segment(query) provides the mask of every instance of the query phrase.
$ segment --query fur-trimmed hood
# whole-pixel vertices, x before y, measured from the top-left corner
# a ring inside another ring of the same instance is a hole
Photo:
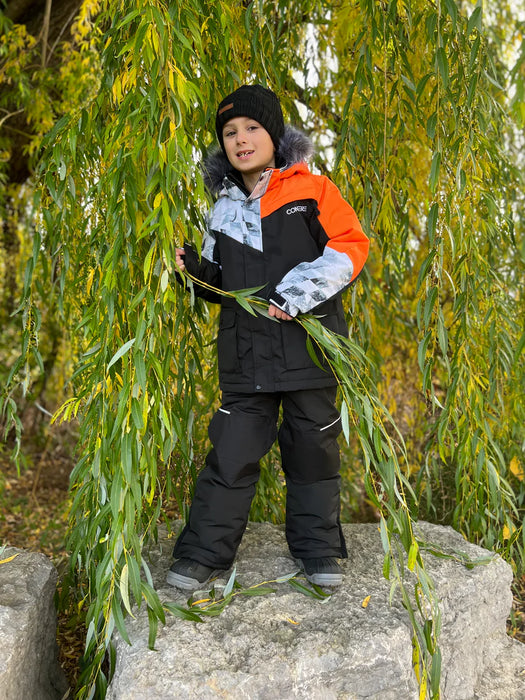
[[[280,140],[275,159],[278,167],[286,167],[307,160],[313,153],[313,144],[306,134],[290,126],[286,126],[284,134]],[[205,159],[203,164],[204,182],[213,194],[217,194],[221,190],[224,178],[228,174],[237,172],[232,167],[223,151],[217,147]]]

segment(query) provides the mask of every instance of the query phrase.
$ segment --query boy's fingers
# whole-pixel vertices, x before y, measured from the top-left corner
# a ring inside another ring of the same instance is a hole
[[[183,248],[177,248],[176,251],[176,255],[175,260],[177,267],[182,271],[186,270],[185,269],[185,265],[184,261],[185,257],[185,252]]]
[[[274,317],[280,320],[292,320],[292,317],[288,314],[282,310],[272,304],[270,304],[269,309],[269,315]]]

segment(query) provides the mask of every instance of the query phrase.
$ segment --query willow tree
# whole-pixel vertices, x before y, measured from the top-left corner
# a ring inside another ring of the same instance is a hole
[[[35,186],[34,173],[43,136],[63,114],[77,109],[90,97],[98,82],[95,70],[97,59],[92,40],[89,8],[81,5],[81,0],[33,1],[9,0],[2,3],[0,14],[0,325],[3,334],[0,340],[0,385],[5,386],[18,354],[19,317],[13,318],[24,282],[24,267],[32,246],[32,233],[35,223],[29,209]],[[49,400],[51,407],[61,385],[67,358],[71,357],[70,351],[63,343],[62,325],[52,304],[48,303],[45,284],[33,286],[33,293],[44,302],[38,305],[39,352],[38,359],[42,371],[25,376],[24,388],[31,386],[32,402],[37,398],[44,404]],[[8,429],[15,420],[18,444],[22,425],[17,419],[17,408],[21,409],[23,401],[22,393],[13,386],[1,402]]]
[[[56,122],[43,141],[36,178],[33,244],[22,291],[23,351],[9,384],[41,364],[37,334],[44,300],[54,306],[77,362],[69,379],[70,395],[56,415],[80,420],[79,458],[72,474],[71,559],[87,621],[85,664],[78,695],[104,694],[107,679],[101,668],[116,626],[125,637],[125,616],[134,601],[147,607],[152,635],[165,616],[142,552],[174,497],[183,513],[204,447],[198,428],[217,395],[212,343],[214,311],[183,291],[174,278],[174,251],[186,239],[199,248],[208,199],[199,164],[212,142],[217,99],[244,82],[257,80],[279,92],[287,118],[308,131],[318,148],[313,167],[328,172],[354,206],[373,242],[365,275],[346,297],[352,343],[333,354],[342,385],[348,436],[347,458],[359,462],[368,497],[380,515],[386,574],[402,589],[412,620],[422,696],[439,697],[438,617],[414,522],[421,516],[452,524],[472,540],[503,553],[521,572],[524,548],[521,505],[523,498],[523,230],[518,214],[522,205],[517,129],[524,115],[522,61],[511,57],[512,15],[504,2],[484,21],[482,5],[441,0],[327,2],[296,0],[240,3],[84,0],[83,18],[91,11],[90,47],[100,47],[97,89]],[[280,480],[268,473],[259,497],[263,513],[269,491],[279,497]],[[404,551],[416,576],[412,598],[403,586]],[[4,412],[14,410],[9,392],[2,401]],[[389,406],[399,428],[390,423],[383,403]],[[258,305],[241,291],[238,303]],[[345,353],[353,359],[350,369],[341,359]],[[347,382],[354,366],[355,387]]]

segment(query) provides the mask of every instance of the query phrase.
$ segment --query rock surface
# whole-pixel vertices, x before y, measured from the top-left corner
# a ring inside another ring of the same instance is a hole
[[[418,688],[412,668],[411,628],[397,593],[389,603],[390,583],[382,577],[383,554],[377,526],[373,524],[343,525],[350,555],[344,563],[345,582],[325,603],[312,599],[293,589],[288,583],[275,584],[276,592],[260,597],[239,596],[217,617],[209,618],[203,625],[168,616],[166,625],[159,628],[155,651],[147,650],[148,622],[143,608],[128,625],[132,647],[116,637],[117,659],[116,671],[108,692],[108,700],[153,700],[230,698],[236,700],[341,699],[418,700]],[[468,569],[457,560],[440,558],[428,554],[425,558],[440,598],[442,610],[442,700],[525,700],[525,646],[507,637],[505,627],[511,604],[511,568],[497,556],[487,564]],[[236,560],[237,580],[245,587],[285,575],[296,568],[289,556],[282,527],[266,524],[249,524]],[[165,537],[150,553],[150,566],[161,600],[184,604],[188,596],[164,584],[173,542]],[[420,523],[421,537],[446,549],[463,552],[473,559],[487,556],[489,552],[468,543],[452,529]],[[362,602],[370,595],[367,607]]]
[[[56,619],[54,600],[57,578],[56,570],[48,559],[42,554],[25,552],[7,547],[2,553],[0,568],[0,699],[5,700],[55,700],[62,697],[67,688],[66,681],[57,660]],[[3,561],[13,556],[17,555],[9,561]]]

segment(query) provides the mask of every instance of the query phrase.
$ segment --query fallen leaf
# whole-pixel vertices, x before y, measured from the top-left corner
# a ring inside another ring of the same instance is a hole
[[[15,553],[15,554],[5,559],[1,560],[0,561],[0,565],[3,564],[7,563],[11,561],[21,554],[19,553]]]

